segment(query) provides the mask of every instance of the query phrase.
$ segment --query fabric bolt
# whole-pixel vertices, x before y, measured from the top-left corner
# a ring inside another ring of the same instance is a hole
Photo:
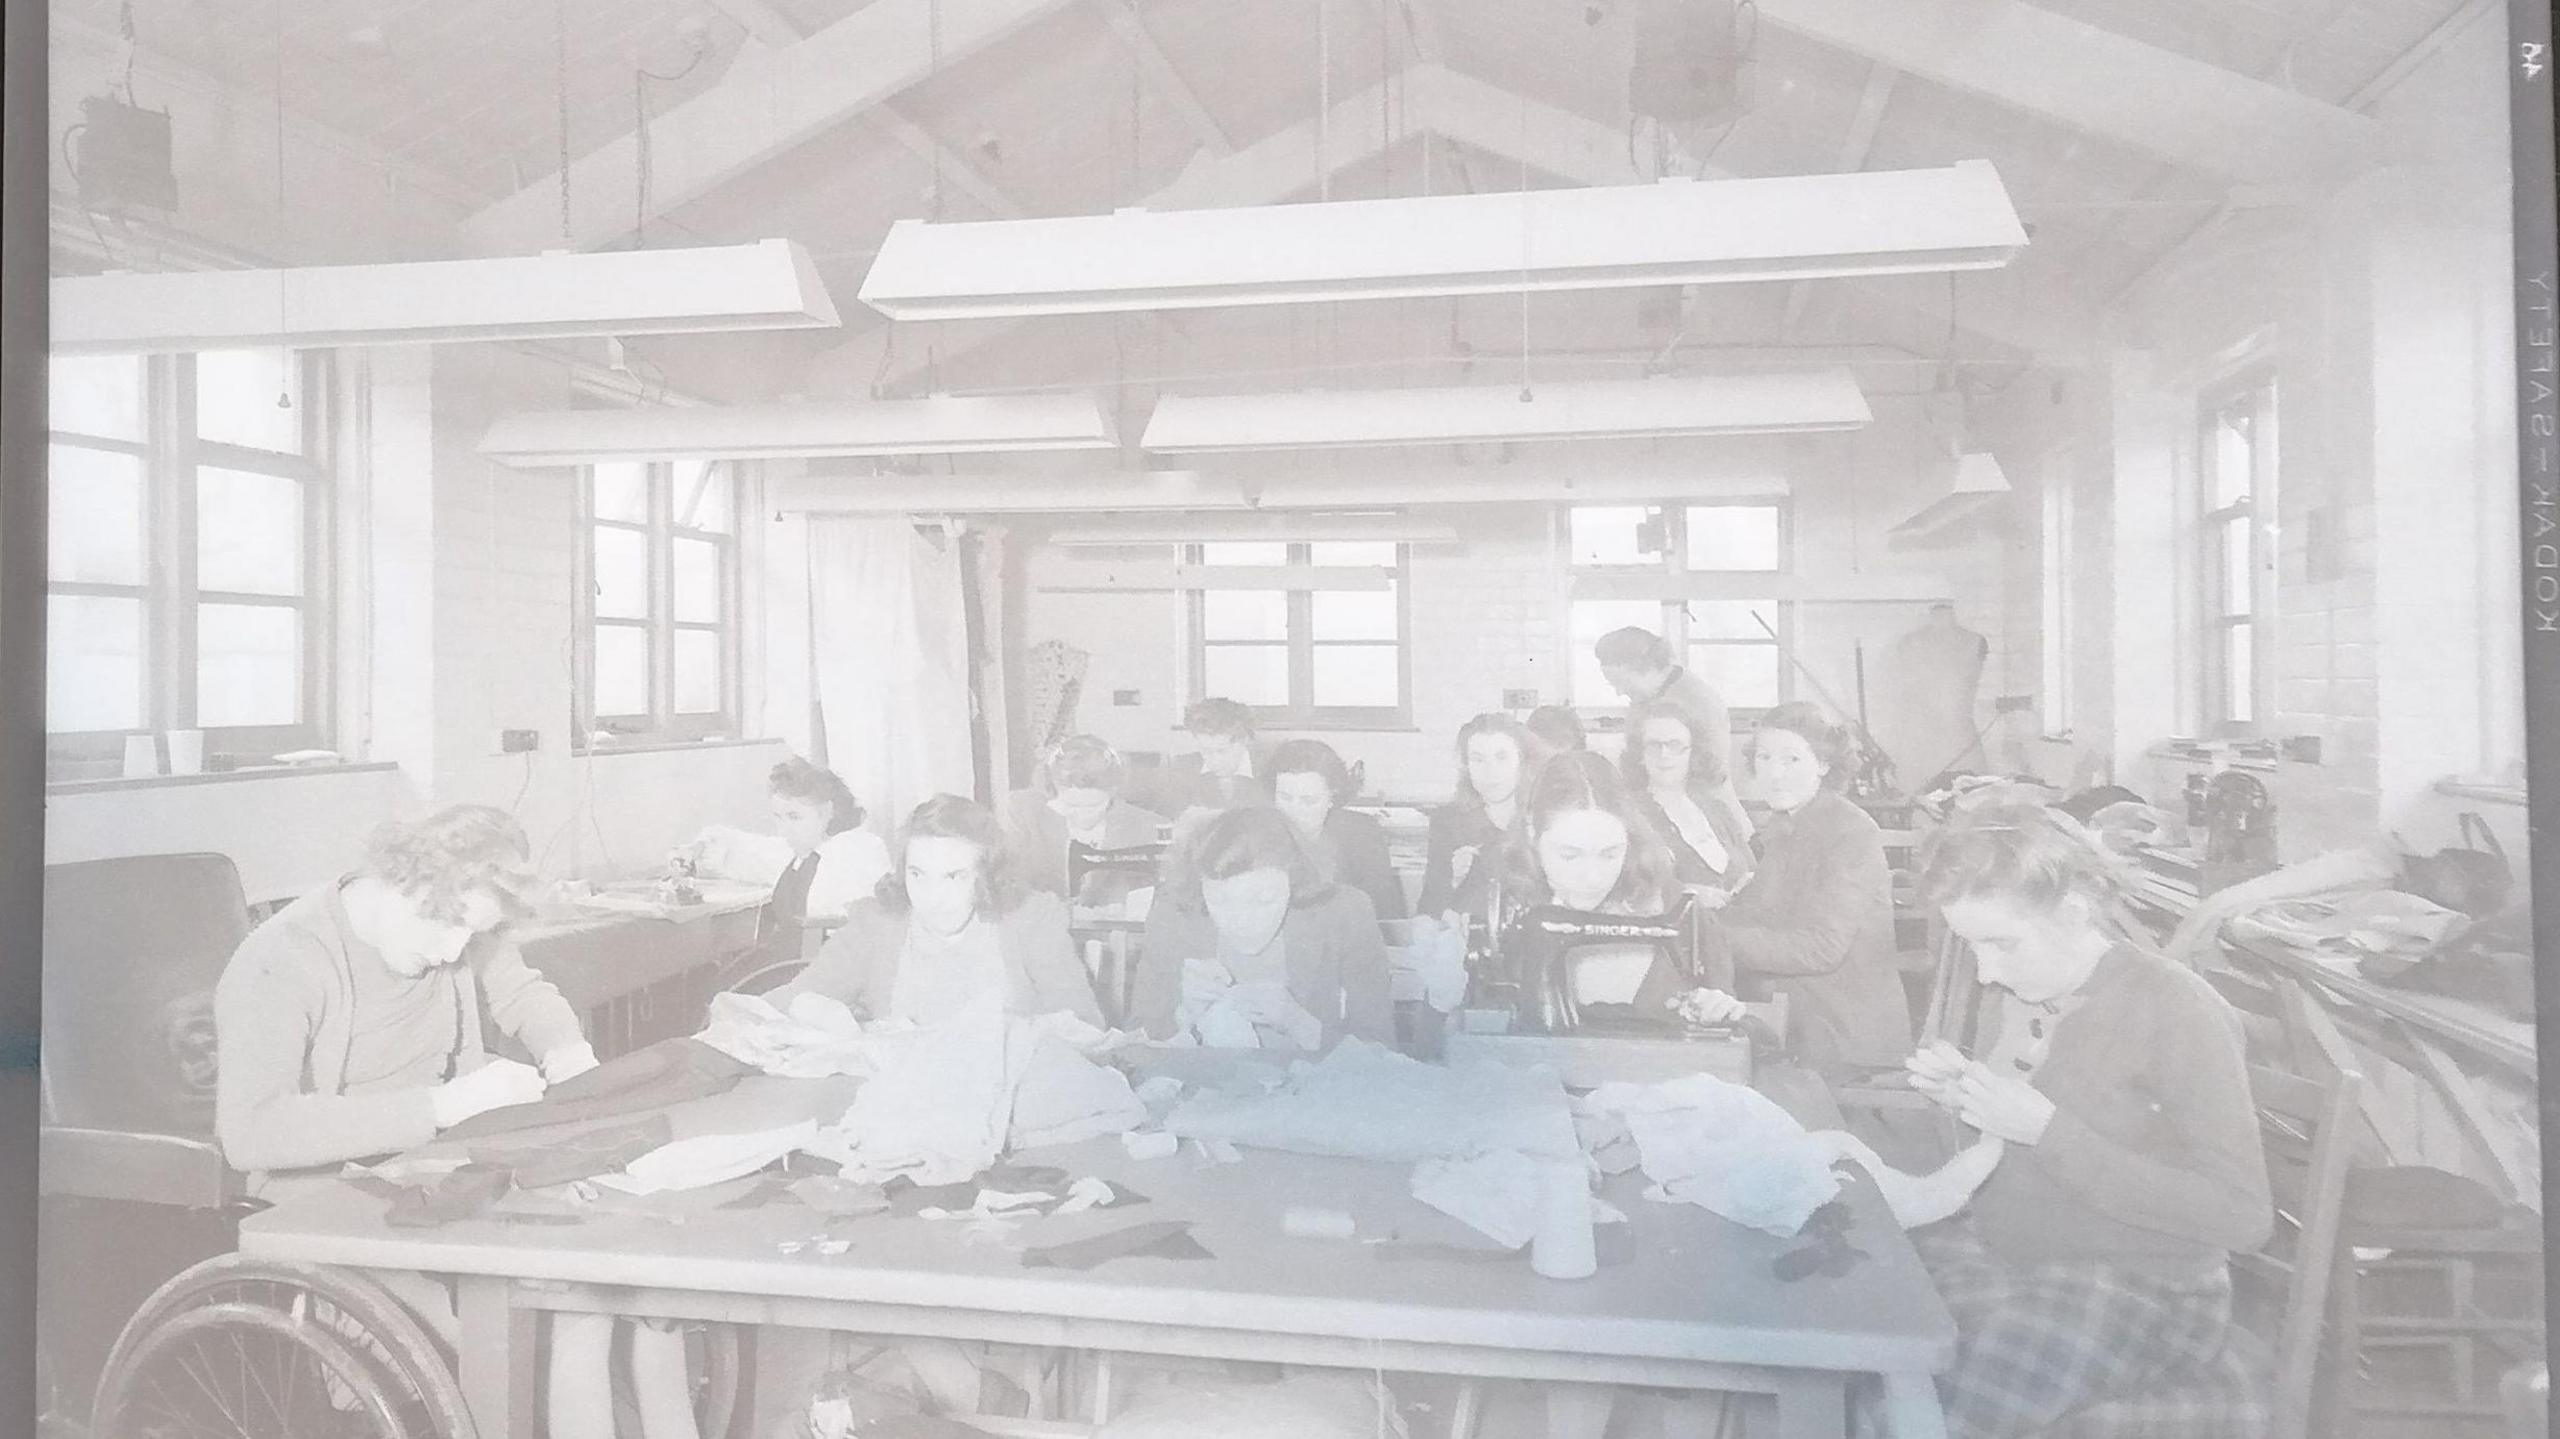
[[[657,1042],[548,1087],[541,1101],[486,1111],[444,1131],[445,1137],[465,1140],[561,1126],[586,1126],[658,1111],[679,1102],[727,1092],[752,1070],[738,1061],[696,1040],[681,1038]]]
[[[1655,1183],[1646,1197],[1692,1203],[1737,1223],[1781,1236],[1794,1235],[1817,1210],[1838,1196],[1839,1180],[1828,1151],[1782,1108],[1750,1088],[1699,1073],[1651,1085],[1616,1083],[1600,1086],[1581,1102],[1585,1113],[1621,1115],[1638,1149],[1643,1171]]]
[[[2230,1285],[2226,1270],[2180,1282],[2110,1264],[2079,1262],[2018,1266],[2004,1263],[1963,1219],[1916,1231],[1911,1237],[1957,1325],[1957,1361],[1938,1381],[1951,1439],[2008,1439],[2045,1433],[2072,1413],[2113,1395],[2137,1395],[2169,1386],[2178,1376],[2209,1374],[2217,1367],[2230,1327]]]
[[[509,1173],[519,1189],[543,1188],[620,1170],[635,1159],[671,1142],[671,1124],[662,1112],[621,1123],[608,1123],[581,1133],[526,1142],[476,1144],[470,1148],[470,1162]]]
[[[1191,1235],[1189,1220],[1149,1221],[1096,1236],[1023,1250],[1022,1267],[1088,1270],[1117,1259],[1143,1257],[1182,1260],[1206,1259],[1215,1257]]]

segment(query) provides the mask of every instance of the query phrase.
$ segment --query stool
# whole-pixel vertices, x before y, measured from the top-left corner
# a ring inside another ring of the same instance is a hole
[[[2501,1436],[2507,1411],[2498,1389],[2502,1377],[2513,1366],[2543,1353],[2542,1245],[2538,1228],[2518,1224],[2446,1229],[2417,1229],[2350,1223],[2338,1264],[2333,1335],[2336,1370],[2334,1433],[2371,1439],[2397,1434]]]

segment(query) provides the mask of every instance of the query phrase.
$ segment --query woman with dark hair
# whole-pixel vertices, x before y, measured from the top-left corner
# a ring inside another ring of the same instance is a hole
[[[1403,919],[1409,910],[1401,880],[1393,871],[1383,826],[1372,816],[1342,807],[1357,791],[1357,780],[1336,751],[1319,741],[1301,739],[1286,742],[1273,749],[1266,766],[1275,806],[1291,823],[1323,878],[1355,887],[1370,898],[1377,919]]]
[[[1535,741],[1527,728],[1507,715],[1489,712],[1473,717],[1457,733],[1459,765],[1455,799],[1431,814],[1424,879],[1416,912],[1433,917],[1480,908],[1502,841],[1513,821]]]
[[[2229,1255],[2265,1243],[2274,1213],[2237,1016],[2204,979],[2129,939],[2115,921],[2130,895],[2120,863],[2077,822],[2041,804],[1994,801],[1966,808],[1932,838],[1922,859],[1921,891],[1974,950],[1981,980],[1998,999],[1975,1059],[1940,1043],[1909,1058],[1911,1083],[1981,1136],[1938,1171],[1921,1177],[1897,1173],[1847,1136],[1828,1136],[1835,1150],[1873,1170],[1957,1322],[1956,1362],[1938,1380],[1949,1433],[1959,1439],[2061,1432],[2074,1412],[2105,1399],[2195,1384],[2215,1372],[2230,1325]]]
[[[1016,792],[1007,801],[1005,819],[1009,843],[1026,885],[1086,905],[1114,903],[1134,885],[1130,879],[1088,874],[1079,894],[1067,894],[1067,859],[1070,842],[1113,851],[1155,843],[1164,824],[1164,818],[1121,797],[1127,778],[1126,765],[1114,747],[1092,735],[1075,735],[1060,741],[1041,764],[1039,787]]]
[[[1523,724],[1534,742],[1528,754],[1528,767],[1533,771],[1556,754],[1585,751],[1588,747],[1586,730],[1579,715],[1570,707],[1561,705],[1544,705],[1531,711]]]
[[[1131,1022],[1162,1040],[1194,1027],[1203,1011],[1218,1003],[1261,1036],[1309,1049],[1326,1047],[1346,1033],[1389,1044],[1394,1036],[1387,956],[1372,904],[1361,890],[1326,880],[1299,840],[1296,827],[1273,808],[1251,807],[1222,812],[1186,834],[1150,914],[1131,999]],[[1223,982],[1203,984],[1206,973],[1223,973]]]
[[[1671,850],[1678,879],[1709,903],[1717,906],[1747,879],[1751,866],[1747,833],[1721,796],[1732,788],[1720,752],[1706,742],[1696,719],[1680,707],[1656,701],[1638,704],[1629,713],[1621,771],[1645,812]]]
[[[1014,873],[1001,828],[990,811],[972,801],[945,793],[920,804],[899,832],[895,865],[878,882],[874,897],[857,904],[805,973],[770,998],[782,1006],[802,992],[837,998],[870,1020],[894,1018],[935,1025],[986,1007],[1025,1017],[1064,1009],[1097,1025],[1103,1018],[1068,931],[1068,912],[1060,898],[1026,889]]]
[[[1761,721],[1750,744],[1754,776],[1771,813],[1759,832],[1760,855],[1750,882],[1718,914],[1707,935],[1710,953],[1729,961],[1746,998],[1758,998],[1755,989],[1788,996],[1790,1041],[1799,1058],[1816,1069],[1837,1072],[1897,1066],[1911,1046],[1909,1005],[1895,964],[1890,874],[1878,825],[1838,792],[1853,772],[1848,738],[1812,705],[1796,701],[1773,709]],[[1654,976],[1644,1004],[1676,1002],[1677,980],[1667,970]]]
[[[772,892],[759,927],[759,962],[799,958],[803,925],[808,918],[840,919],[889,871],[889,855],[880,838],[861,827],[866,813],[844,781],[832,771],[795,756],[776,764],[768,774],[769,806],[774,833],[763,835],[716,825],[676,852],[675,858],[697,875],[771,885]]]

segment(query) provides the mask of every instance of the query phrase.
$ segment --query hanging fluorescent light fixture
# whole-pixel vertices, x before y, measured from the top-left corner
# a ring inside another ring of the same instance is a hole
[[[1550,440],[1648,438],[1831,431],[1863,427],[1873,416],[1852,373],[1836,369],[1806,373],[1700,377],[1658,377],[1629,381],[1548,384],[1529,390],[1488,386],[1164,397],[1150,419],[1141,447],[1163,453]]]
[[[510,415],[492,424],[480,442],[479,453],[518,468],[682,459],[770,459],[1113,449],[1118,441],[1101,405],[1089,394],[1061,394],[715,407],[568,410]]]
[[[1093,216],[951,223],[904,219],[893,225],[861,287],[859,298],[896,320],[957,319],[1937,272],[2001,267],[2026,245],[2027,236],[1994,168],[1985,160],[1934,169],[1612,186]]]
[[[835,306],[804,247],[775,238],[741,245],[278,269],[109,274],[58,278],[51,281],[50,347],[63,354],[184,352],[245,347],[321,348],[366,345],[826,328],[841,324]]]

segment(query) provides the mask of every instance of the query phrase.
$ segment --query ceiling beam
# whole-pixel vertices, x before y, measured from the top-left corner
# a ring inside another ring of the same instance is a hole
[[[1023,207],[966,157],[948,147],[894,105],[885,103],[866,118],[871,125],[933,168],[938,183],[946,184],[972,199],[994,219],[1016,219],[1025,217]]]
[[[1416,67],[1405,74],[1407,105],[1420,117],[1419,124],[1443,138],[1526,166],[1532,171],[1586,185],[1649,184],[1658,178],[1633,163],[1624,131],[1435,64]],[[1730,172],[1709,168],[1696,175],[1701,180],[1735,179]]]
[[[713,7],[741,26],[758,42],[769,47],[782,48],[796,43],[805,36],[797,22],[770,0],[709,0]]]
[[[1146,25],[1133,0],[1102,0],[1103,16],[1123,46],[1140,67],[1156,90],[1173,105],[1204,150],[1215,157],[1232,153],[1235,146],[1194,87],[1183,76]]]
[[[1863,170],[1880,132],[1881,121],[1902,72],[1879,62],[1871,66],[1851,126],[1845,136],[1834,167],[1836,172],[1847,173]],[[1792,338],[1811,294],[1810,282],[1800,281],[1789,287],[1782,319],[1781,339]]]
[[[744,50],[719,82],[655,118],[648,127],[652,171],[649,219],[679,208],[924,80],[937,65],[953,65],[1070,4],[1073,0],[876,0],[841,21],[783,48]],[[612,198],[612,204],[592,200],[571,217],[570,247],[588,249],[626,235],[632,217],[620,198],[628,195],[638,152],[637,135],[623,135],[570,165],[572,194]],[[464,224],[475,247],[488,252],[526,252],[560,244],[558,176],[545,176],[482,210]]]
[[[2359,168],[2379,157],[2379,128],[2366,117],[2224,69],[2157,48],[2019,0],[1901,0],[1886,6],[1867,0],[1761,0],[1759,12],[1768,23],[1830,46],[2228,182],[2277,181],[2308,171],[2332,174]]]

